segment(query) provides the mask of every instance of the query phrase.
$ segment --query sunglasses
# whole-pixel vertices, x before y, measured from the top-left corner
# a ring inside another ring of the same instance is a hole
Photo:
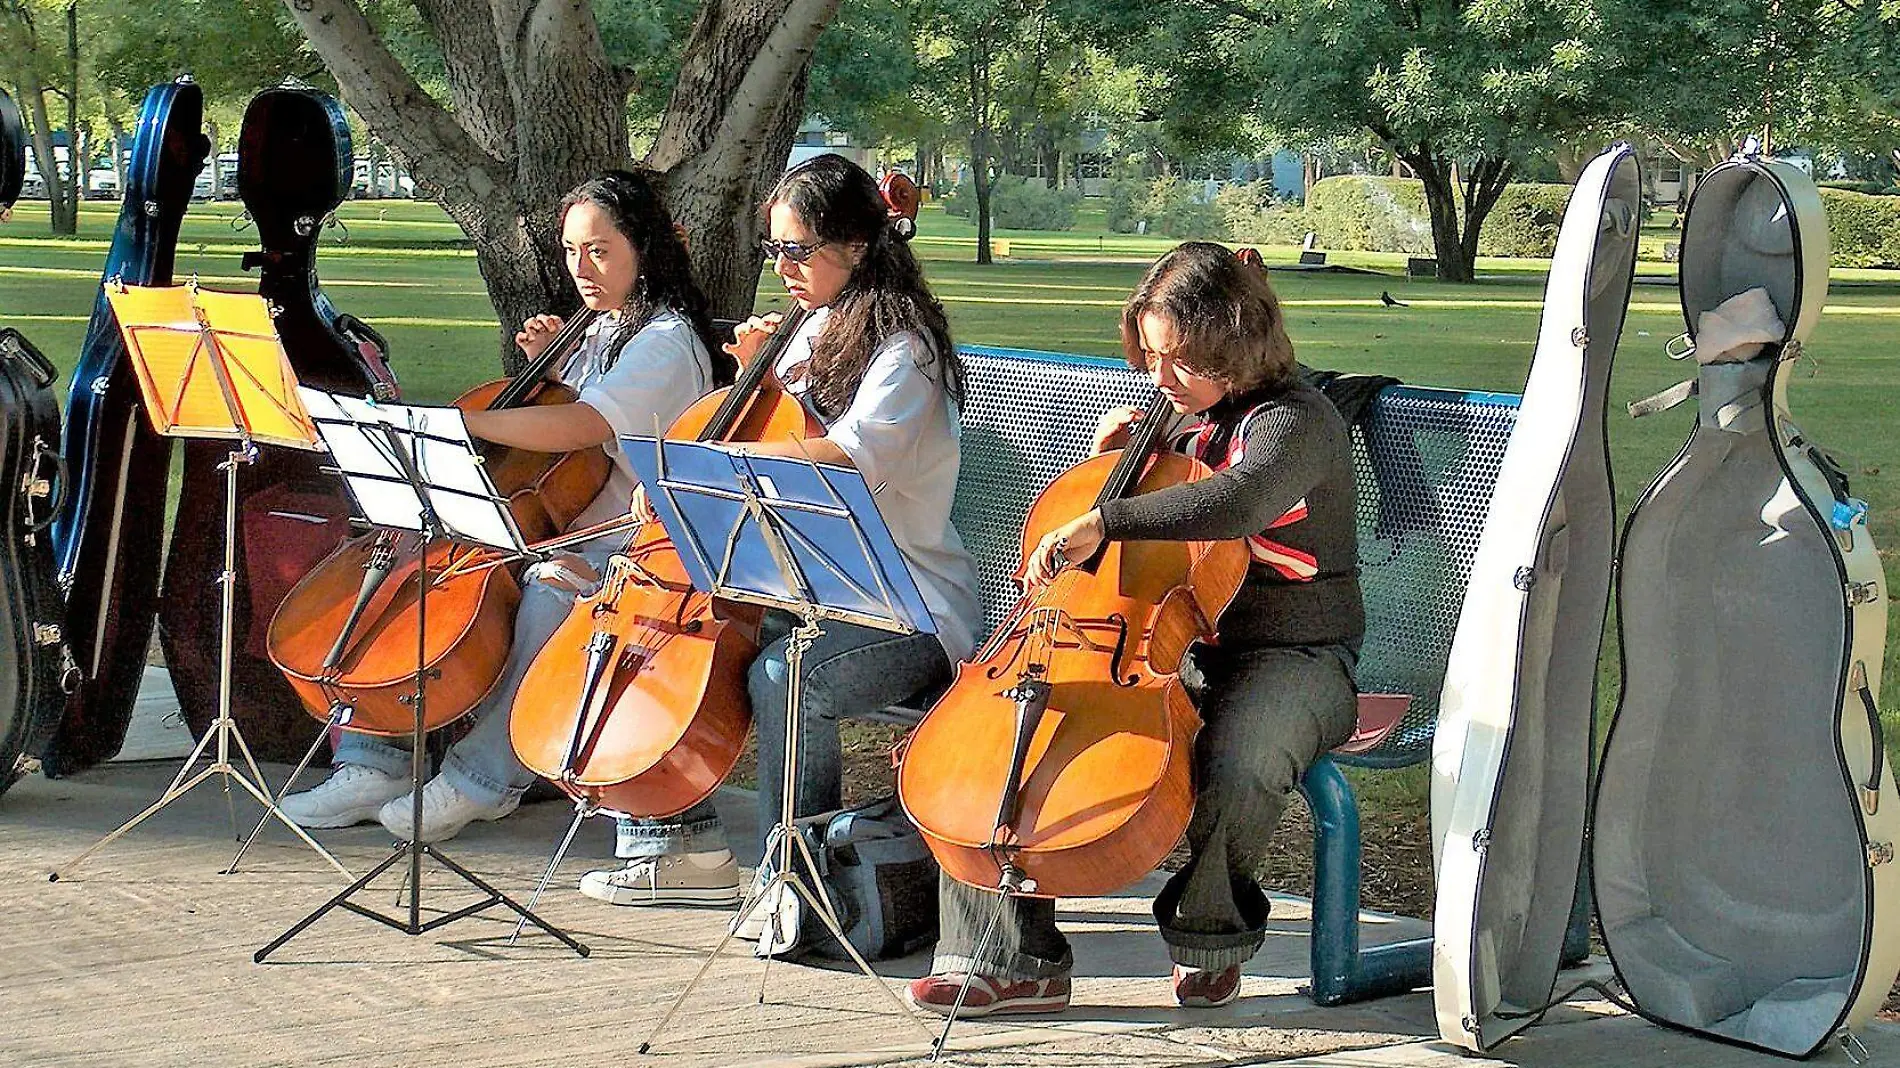
[[[793,263],[804,265],[820,250],[828,244],[826,239],[807,244],[790,241],[778,241],[770,239],[761,239],[760,246],[762,255],[765,260],[772,261],[782,256]]]

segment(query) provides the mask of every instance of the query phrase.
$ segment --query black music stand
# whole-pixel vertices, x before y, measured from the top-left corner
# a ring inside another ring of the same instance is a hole
[[[788,644],[788,709],[779,820],[767,841],[776,846],[777,862],[769,878],[739,905],[742,918],[761,900],[776,902],[789,886],[840,943],[859,969],[929,1039],[931,1033],[877,975],[845,935],[823,881],[804,875],[819,870],[808,844],[794,828],[803,656],[828,621],[842,621],[900,634],[935,633],[935,625],[862,476],[853,468],[792,458],[752,455],[741,447],[625,436],[621,443],[696,588],[723,599],[789,611],[799,617]],[[734,923],[638,1049],[645,1054],[736,935]],[[771,908],[761,941],[767,962],[760,988],[761,1003],[772,957],[789,946],[776,908]]]
[[[417,841],[421,824],[427,680],[426,632],[429,552],[438,539],[487,546],[514,557],[529,554],[504,500],[495,492],[457,409],[411,407],[343,397],[304,387],[298,390],[363,519],[376,528],[419,534],[417,666],[413,701],[411,834],[383,861],[253,955],[257,963],[338,906],[414,937],[501,904],[585,957],[590,950],[443,854],[434,844]],[[424,921],[421,916],[421,861],[425,854],[487,896],[481,901]],[[409,905],[405,920],[393,918],[349,899],[381,874],[406,858]]]

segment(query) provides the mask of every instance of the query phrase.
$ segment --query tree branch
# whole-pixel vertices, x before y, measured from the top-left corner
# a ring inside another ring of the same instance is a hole
[[[437,102],[427,94],[384,44],[354,0],[286,0],[286,5],[303,33],[334,75],[345,99],[385,142],[402,151],[415,176],[444,190],[454,189],[469,200],[487,200],[504,191],[507,184],[497,172],[500,160],[483,150],[465,128]]]
[[[512,155],[516,114],[508,89],[508,79],[493,30],[492,19],[464,0],[414,0],[418,12],[443,53],[449,90],[457,121],[486,154],[502,160]]]
[[[746,164],[754,154],[777,110],[775,104],[809,60],[817,40],[838,9],[841,0],[793,0],[754,57],[737,89],[731,94],[704,164],[713,174]]]

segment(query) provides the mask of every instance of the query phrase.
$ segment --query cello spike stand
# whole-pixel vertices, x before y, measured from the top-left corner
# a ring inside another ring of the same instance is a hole
[[[1015,736],[1010,769],[1006,778],[990,840],[989,852],[998,867],[999,881],[993,892],[996,899],[971,957],[982,961],[994,940],[1011,897],[1035,893],[1039,886],[1016,864],[1017,838],[1014,826],[1019,816],[1019,787],[1030,746],[1053,692],[1044,665],[1032,660],[1020,672],[1016,686],[1002,695],[1012,699],[1015,715]],[[930,1060],[934,1063],[941,1058],[977,973],[973,970],[967,971],[951,1009],[933,1045]]]
[[[340,874],[350,878],[352,872],[278,807],[232,713],[233,629],[236,573],[235,546],[239,466],[254,463],[259,453],[237,413],[232,388],[222,358],[210,362],[239,434],[236,443],[219,467],[226,474],[226,499],[222,571],[217,581],[221,589],[220,666],[218,713],[159,799],[47,876],[56,883],[100,851],[214,775],[220,776],[235,839],[239,834],[231,788],[233,781],[265,808],[260,826],[274,816]],[[216,338],[208,324],[201,323],[201,344],[217,349]],[[211,762],[193,776],[192,771],[210,749]],[[242,769],[232,763],[232,741],[243,761]]]
[[[411,936],[418,936],[500,904],[585,958],[591,950],[441,852],[433,843],[419,842],[426,753],[425,711],[428,681],[441,673],[427,664],[427,602],[431,578],[427,561],[435,541],[444,536],[445,527],[430,503],[429,485],[410,450],[392,426],[377,425],[386,444],[386,455],[400,470],[416,499],[421,529],[417,583],[417,660],[413,693],[402,699],[413,711],[411,763],[411,832],[408,840],[396,843],[389,855],[359,879],[329,899],[252,956],[257,964],[330,912],[339,907]],[[428,919],[422,919],[422,860],[425,855],[484,895],[481,900]],[[405,860],[408,906],[403,919],[392,917],[350,899],[384,872]]]
[[[781,520],[763,500],[757,480],[747,477],[741,490],[744,515],[754,523],[788,589],[797,592],[799,621],[787,638],[787,717],[782,766],[779,820],[766,839],[777,851],[777,865],[768,880],[742,900],[734,921],[636,1051],[645,1056],[737,934],[738,918],[746,917],[761,900],[774,906],[787,889],[799,897],[853,961],[854,965],[928,1042],[933,1038],[931,1031],[877,974],[846,936],[827,890],[820,880],[806,881],[803,871],[817,872],[818,866],[809,845],[795,827],[795,793],[798,780],[802,712],[803,656],[823,631],[823,623],[832,613],[817,601],[792,552]],[[782,944],[777,908],[769,908],[761,943],[776,946]],[[771,963],[776,952],[767,953],[757,1000],[763,1003]],[[727,564],[740,528],[736,526],[728,538]],[[841,508],[837,517],[858,523],[848,508]],[[795,854],[803,859],[803,870],[793,863]]]

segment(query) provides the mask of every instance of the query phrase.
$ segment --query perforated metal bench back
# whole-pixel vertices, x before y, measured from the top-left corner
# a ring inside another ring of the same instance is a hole
[[[1378,396],[1369,425],[1354,432],[1359,550],[1368,629],[1359,666],[1359,683],[1363,691],[1407,693],[1415,698],[1404,722],[1378,749],[1347,762],[1390,767],[1414,763],[1428,755],[1449,648],[1486,509],[1517,409],[1517,396],[1393,386]],[[978,563],[986,631],[996,626],[1015,599],[1013,583],[1027,511],[1044,486],[1087,455],[1099,413],[1117,405],[1144,406],[1152,390],[1142,377],[1115,360],[969,345],[962,350],[969,372],[969,397],[962,414],[962,466],[952,519]]]

